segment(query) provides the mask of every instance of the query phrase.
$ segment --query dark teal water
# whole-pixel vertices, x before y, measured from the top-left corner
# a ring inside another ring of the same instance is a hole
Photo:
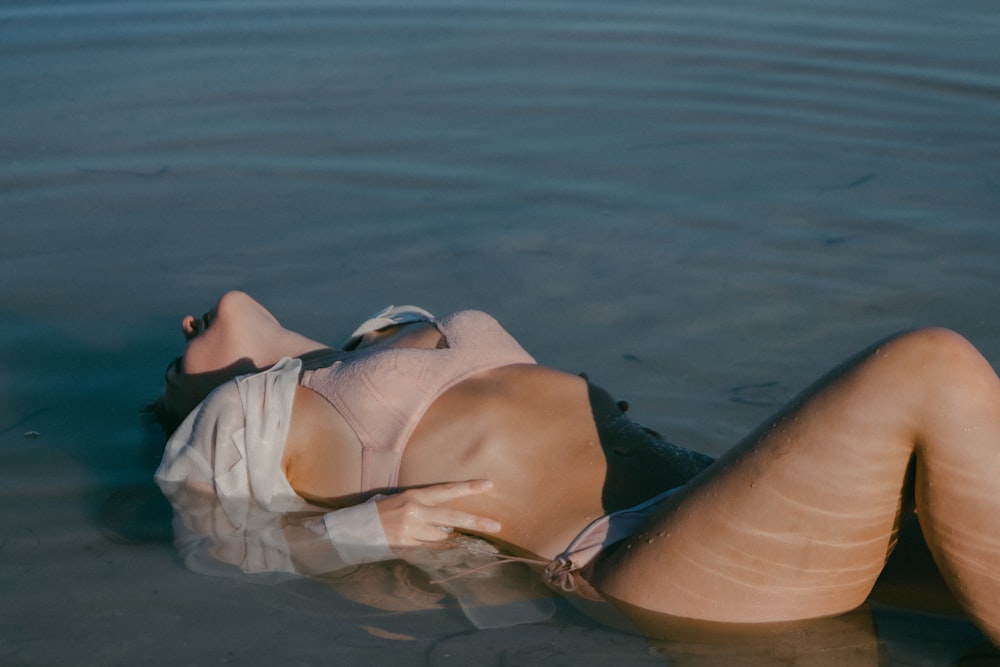
[[[106,537],[108,494],[148,479],[151,460],[138,410],[158,392],[162,369],[179,347],[178,322],[233,287],[253,292],[291,326],[333,341],[385,303],[417,303],[440,312],[474,305],[494,313],[542,362],[589,375],[630,401],[639,419],[692,445],[718,453],[824,369],[872,340],[900,328],[936,323],[960,329],[995,360],[1000,358],[996,289],[1000,279],[1000,18],[992,2],[662,2],[205,2],[9,2],[0,6],[0,583],[0,660],[6,664],[106,664],[325,663],[341,655],[382,665],[417,651],[427,665],[517,656],[517,664],[663,663],[647,643],[594,630],[569,613],[528,629],[473,631],[459,613],[376,614],[307,580],[273,587],[185,572],[168,543],[121,544]],[[877,635],[900,664],[949,664],[979,641],[967,625],[883,614]],[[713,653],[685,648],[674,664],[698,664]],[[414,640],[378,638],[359,626],[392,629]],[[746,664],[768,664],[760,652],[747,651]]]

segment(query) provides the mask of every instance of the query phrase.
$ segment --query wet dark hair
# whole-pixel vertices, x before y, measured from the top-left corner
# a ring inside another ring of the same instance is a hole
[[[165,437],[168,438],[174,433],[183,421],[186,415],[179,415],[175,412],[168,409],[164,404],[161,398],[157,398],[156,400],[152,401],[143,408],[143,413],[149,416],[150,419],[158,424]]]
[[[216,388],[240,375],[257,372],[262,370],[254,365],[249,358],[242,358],[227,366],[210,372],[195,374],[181,374],[173,380],[171,399],[168,403],[163,400],[165,394],[150,404],[149,408],[167,437],[171,436],[190,413]]]

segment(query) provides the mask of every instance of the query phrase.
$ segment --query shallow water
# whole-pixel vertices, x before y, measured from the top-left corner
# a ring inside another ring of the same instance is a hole
[[[247,289],[291,326],[332,342],[385,303],[417,303],[438,312],[473,306],[493,312],[544,363],[589,375],[630,402],[638,419],[691,446],[718,453],[823,370],[872,340],[900,328],[936,323],[961,330],[995,361],[1000,360],[1000,321],[994,308],[1000,276],[1000,18],[992,2],[913,3],[776,1],[623,2],[110,2],[19,2],[0,5],[0,488],[1,661],[5,664],[270,662],[323,663],[342,656],[383,664],[419,653],[429,665],[515,660],[518,664],[693,663],[721,655],[706,647],[661,646],[593,627],[567,608],[545,624],[478,632],[455,610],[398,614],[374,613],[307,579],[273,585],[188,573],[166,542],[159,505],[150,504],[132,545],[108,537],[125,490],[149,480],[151,438],[137,414],[159,389],[162,369],[180,345],[176,322],[187,312],[199,313],[227,288]],[[965,623],[879,610],[870,642],[881,643],[896,664],[949,664],[975,652],[982,639]],[[757,666],[782,653],[777,642],[720,654]],[[797,664],[821,664],[804,653]]]

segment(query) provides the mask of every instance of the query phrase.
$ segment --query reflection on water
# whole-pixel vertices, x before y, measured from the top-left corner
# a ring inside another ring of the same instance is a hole
[[[416,642],[418,637],[385,620],[448,612],[462,615],[479,633],[443,634],[428,652],[428,664],[492,664],[503,656],[517,656],[517,664],[605,664],[622,653],[638,657],[638,664],[660,664],[665,657],[671,665],[824,666],[844,665],[855,667],[895,664],[877,627],[880,621],[919,627],[932,633],[947,625],[951,644],[929,655],[927,646],[921,648],[926,665],[959,658],[975,661],[1000,660],[1000,654],[986,644],[976,631],[958,619],[916,615],[865,606],[843,616],[788,623],[745,625],[700,622],[628,608],[628,620],[610,605],[591,601],[558,598],[541,583],[540,568],[502,559],[496,549],[479,539],[460,537],[432,548],[397,551],[398,559],[346,564],[325,538],[295,527],[316,513],[283,515],[265,512],[250,502],[231,499],[225,503],[181,485],[168,484],[163,488],[173,506],[173,541],[188,570],[202,576],[223,577],[292,590],[316,599],[317,592],[293,584],[299,576],[334,592],[338,598],[379,614],[375,617],[353,614],[359,630],[387,641]],[[134,522],[148,526],[157,521],[148,510],[155,496],[115,498],[116,510],[138,509]],[[504,633],[500,642],[482,641],[491,631]],[[513,635],[509,628],[531,626]],[[450,625],[438,622],[439,631]]]
[[[174,509],[173,542],[188,569],[205,575],[228,576],[252,575],[259,581],[282,581],[296,575],[309,576],[328,585],[345,598],[380,610],[399,612],[450,607],[460,608],[475,627],[484,629],[544,621],[554,615],[553,594],[545,588],[538,573],[530,571],[523,562],[503,559],[495,547],[480,539],[458,535],[435,547],[395,550],[396,558],[387,559],[382,548],[375,554],[363,544],[333,546],[327,538],[306,527],[306,522],[322,515],[326,511],[318,507],[284,514],[262,510],[252,498],[229,498],[223,500],[185,483],[164,482],[160,485]],[[346,556],[343,547],[350,546]]]
[[[457,658],[524,664],[741,664],[824,664],[817,647],[915,666],[980,659],[980,636],[965,622],[880,609],[753,643],[681,639],[652,643],[600,626],[561,599],[548,621],[482,630],[412,566],[374,566],[368,576],[391,589],[421,591],[428,610],[378,611],[364,602],[367,584],[342,595],[314,576],[258,586],[253,576],[217,577],[190,574],[170,543],[163,502],[146,495],[154,457],[136,413],[159,389],[161,369],[178,349],[177,320],[231,288],[247,289],[271,305],[290,326],[330,340],[385,303],[417,303],[441,312],[472,306],[491,311],[544,363],[590,375],[630,401],[639,419],[680,441],[716,454],[834,362],[895,329],[930,323],[960,328],[997,363],[1000,353],[996,308],[1000,244],[1000,18],[992,2],[823,3],[810,0],[704,1],[383,2],[234,0],[64,3],[30,0],[0,5],[0,480],[0,573],[5,597],[0,662],[48,665],[85,654],[95,664],[249,662],[267,655],[291,663],[325,663],[331,659],[450,664]]]

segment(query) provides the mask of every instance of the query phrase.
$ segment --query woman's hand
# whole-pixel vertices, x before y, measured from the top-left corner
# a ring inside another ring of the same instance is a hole
[[[492,489],[492,482],[488,480],[474,480],[472,481],[442,483],[420,488],[411,489],[381,498],[375,501],[388,544],[393,547],[418,546],[447,539],[453,528],[482,533],[498,533],[502,527],[497,521],[440,505],[463,497],[486,492]]]

